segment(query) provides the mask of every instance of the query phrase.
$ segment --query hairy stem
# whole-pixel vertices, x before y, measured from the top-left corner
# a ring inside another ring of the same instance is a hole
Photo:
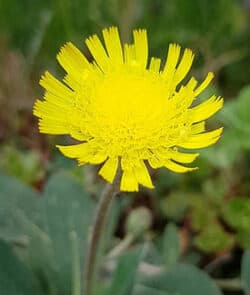
[[[85,267],[84,280],[85,295],[92,295],[92,290],[93,276],[95,271],[96,259],[98,252],[100,241],[105,227],[107,215],[113,199],[115,195],[119,192],[119,186],[121,175],[120,169],[118,169],[117,174],[113,183],[114,184],[107,184],[102,193],[97,207],[96,212],[93,228],[92,236],[89,244]]]
[[[136,237],[131,234],[129,234],[114,248],[113,248],[107,256],[108,259],[114,258],[120,255],[126,251],[131,245],[134,242],[135,238]]]
[[[216,279],[215,282],[221,289],[226,290],[235,291],[239,291],[243,289],[243,285],[240,279],[241,278],[233,278],[231,279]]]
[[[71,294],[74,295],[81,295],[81,273],[80,268],[81,270],[80,263],[79,243],[79,242],[77,234],[74,230],[70,234],[70,238],[72,246],[72,290]]]

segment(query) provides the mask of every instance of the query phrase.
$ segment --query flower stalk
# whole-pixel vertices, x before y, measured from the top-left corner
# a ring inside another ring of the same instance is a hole
[[[92,287],[94,274],[95,272],[96,260],[98,253],[100,243],[105,227],[107,219],[108,213],[115,195],[119,192],[119,185],[121,177],[121,172],[119,168],[118,170],[113,184],[107,183],[101,195],[96,211],[91,239],[89,242],[85,268],[84,279],[84,283],[85,295],[92,295]]]

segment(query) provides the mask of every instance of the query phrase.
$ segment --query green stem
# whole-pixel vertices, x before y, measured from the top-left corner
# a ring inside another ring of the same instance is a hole
[[[224,290],[237,291],[241,291],[243,289],[243,285],[240,279],[241,278],[233,278],[231,279],[216,279],[215,282],[220,288]]]
[[[92,286],[94,273],[95,271],[96,259],[100,242],[105,226],[106,222],[106,218],[113,199],[115,195],[119,192],[120,174],[119,168],[113,184],[107,184],[102,193],[100,199],[96,212],[91,240],[90,239],[88,250],[84,276],[84,285],[85,291],[84,295],[92,295]]]
[[[81,295],[81,280],[80,261],[79,244],[77,235],[75,231],[74,231],[70,233],[70,237],[72,245],[72,295]]]
[[[124,253],[132,244],[135,240],[135,236],[131,234],[129,234],[114,248],[113,248],[107,256],[108,259],[111,259],[116,257]]]

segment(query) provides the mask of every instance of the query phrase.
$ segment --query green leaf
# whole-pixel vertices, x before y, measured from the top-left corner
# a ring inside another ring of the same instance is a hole
[[[191,225],[194,230],[199,231],[209,226],[213,221],[216,217],[216,212],[209,202],[208,198],[206,196],[200,195],[194,195],[190,197],[191,215]]]
[[[140,246],[139,248],[133,250],[119,258],[116,269],[113,275],[112,276],[112,280],[111,285],[107,293],[107,295],[111,295],[115,294],[124,295],[131,294],[131,292],[134,282],[137,270],[138,265],[141,259],[141,254],[142,250]]]
[[[186,212],[188,205],[188,197],[187,193],[180,192],[176,191],[165,197],[161,199],[160,204],[160,208],[163,214],[170,219],[175,221],[179,221],[182,220]]]
[[[143,262],[143,263],[155,265],[160,265],[162,262],[162,258],[160,254],[152,243],[147,242],[140,246],[139,246],[129,251],[118,259],[116,268],[112,276],[111,285],[108,289],[106,295],[110,295],[117,294],[121,295],[134,294],[134,288],[136,288],[135,284],[138,274],[138,270],[139,264]]]
[[[1,148],[0,169],[9,175],[14,176],[26,183],[31,184],[40,179],[43,175],[43,169],[42,171],[39,155],[33,151],[22,152],[13,146],[6,145]]]
[[[214,145],[203,151],[202,156],[203,157],[207,159],[212,166],[218,168],[223,169],[227,169],[231,168],[234,163],[238,160],[241,150],[241,145],[239,141],[239,135],[237,131],[231,129],[228,129],[224,130],[220,140],[218,144]]]
[[[1,295],[38,295],[42,294],[41,290],[38,284],[33,275],[27,267],[17,259],[17,258],[13,253],[9,245],[4,242],[0,239],[0,285]]]
[[[216,210],[217,208],[221,208],[224,202],[224,197],[227,190],[226,190],[228,183],[223,177],[219,177],[215,178],[210,178],[203,181],[202,185],[202,189],[203,193],[208,200],[214,208],[211,210]]]
[[[247,127],[250,121],[249,114],[250,107],[249,103],[250,91],[250,85],[248,85],[241,90],[237,101],[238,102],[237,107],[237,114],[243,125],[244,123],[246,128]],[[248,131],[250,135],[250,132],[248,127],[246,131],[247,133]]]
[[[162,254],[156,246],[152,241],[150,242],[148,241],[144,243],[142,256],[141,259],[143,262],[154,265],[162,265],[163,261],[162,256]]]
[[[83,190],[82,186],[76,182],[74,178],[64,173],[60,173],[51,178],[46,187],[41,202],[41,208],[44,220],[43,229],[50,238],[55,268],[57,270],[52,278],[54,281],[60,294],[70,294],[72,288],[74,288],[71,281],[72,273],[72,269],[76,269],[74,256],[79,256],[80,261],[84,261],[84,256],[86,252],[87,243],[89,231],[89,227],[92,222],[93,210],[93,204],[87,192]],[[80,253],[75,253],[75,242],[78,246],[76,250]],[[83,272],[82,265],[78,272]],[[72,238],[73,234],[75,238],[73,242]]]
[[[250,227],[250,199],[241,197],[242,198],[238,197],[227,202],[224,207],[222,212],[223,216],[226,221],[230,225],[236,229],[248,231]]]
[[[237,129],[250,134],[249,128],[247,128],[249,125],[250,120],[249,115],[250,107],[249,103],[250,91],[250,85],[248,85],[241,90],[237,99],[227,103],[226,105],[223,109],[221,114],[225,120],[227,124],[232,126]]]
[[[250,251],[248,250],[249,251],[245,251],[242,258],[241,271],[241,277],[243,285],[244,290],[246,295],[250,295]]]
[[[201,250],[208,253],[213,252],[228,250],[232,247],[234,243],[234,239],[232,235],[226,233],[220,225],[216,223],[211,223],[211,225],[205,228],[196,236],[194,240],[194,244]]]
[[[155,289],[149,288],[151,287],[146,287],[142,285],[139,285],[139,284],[135,286],[133,293],[133,295],[177,295],[177,293],[175,294],[169,293],[164,291],[160,291]]]
[[[209,277],[206,273],[191,265],[182,264],[178,264],[169,271],[162,272],[154,275],[150,274],[146,275],[147,274],[141,275],[137,283],[147,288],[152,288],[152,295],[154,292],[166,292],[166,294],[185,295],[222,295],[220,291],[216,285]]]
[[[250,249],[250,229],[246,229],[248,230],[238,230],[238,232],[236,234],[236,239],[239,244],[242,247],[240,248],[246,249]]]
[[[241,152],[245,149],[248,150],[250,149],[250,131],[249,129],[250,119],[249,115],[250,111],[249,96],[250,98],[250,86],[246,86],[246,87],[242,89],[239,95],[236,99],[226,102],[222,109],[218,115],[218,119],[220,120],[223,125],[227,127],[224,131],[219,143],[207,149],[202,153],[205,158],[214,166],[223,169],[227,169],[231,168],[236,161],[240,159]]]
[[[37,224],[42,224],[42,218],[40,213],[39,194],[30,188],[14,178],[10,177],[0,174],[0,233],[0,237],[9,241],[14,240],[22,239],[26,233],[22,226],[18,221],[17,212],[25,212],[25,216]]]
[[[0,210],[0,234],[7,242],[13,242],[17,245],[22,244],[22,247],[17,247],[17,252],[22,258],[34,271],[39,272],[41,278],[45,283],[48,293],[53,291],[61,295],[69,295],[73,289],[79,289],[79,273],[83,272],[83,264],[89,232],[89,227],[92,222],[94,207],[89,195],[75,179],[66,173],[60,173],[51,177],[48,183],[43,194],[41,196],[13,179],[3,176],[0,177],[0,201],[2,210]],[[79,257],[80,265],[76,261],[75,257]]]
[[[230,127],[233,132],[234,138],[235,140],[241,148],[249,150],[250,146],[250,132],[249,128],[250,120],[249,116],[250,108],[249,100],[250,94],[250,87],[249,85],[242,89],[237,99],[227,103],[223,109],[221,113],[222,121],[224,121],[228,127]]]
[[[175,225],[171,223],[172,224],[167,225],[164,233],[163,240],[163,256],[167,267],[172,267],[177,263],[180,253],[180,242],[178,233],[178,229]]]
[[[176,186],[177,188],[180,181],[180,178],[174,173],[172,173],[166,169],[162,168],[157,171],[157,176],[155,185],[155,189],[156,193],[158,196],[162,196],[164,193],[170,189],[173,190]]]

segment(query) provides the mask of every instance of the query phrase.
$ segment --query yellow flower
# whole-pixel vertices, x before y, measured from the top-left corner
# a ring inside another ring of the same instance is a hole
[[[65,156],[78,159],[79,165],[88,164],[103,164],[99,172],[103,178],[112,183],[120,160],[122,171],[122,175],[120,187],[122,191],[138,191],[139,184],[150,188],[154,188],[145,161],[153,168],[165,167],[175,172],[182,173],[196,169],[181,165],[191,163],[200,154],[196,153],[187,153],[182,149],[199,149],[214,144],[219,138],[223,128],[205,132],[205,121],[222,107],[224,99],[214,96],[201,103],[193,106],[194,99],[208,86],[214,75],[209,73],[203,82],[197,87],[197,80],[192,77],[183,86],[179,85],[191,68],[194,56],[190,49],[185,49],[180,59],[181,47],[170,43],[165,64],[161,66],[161,59],[152,57],[148,63],[148,46],[146,30],[133,30],[134,43],[122,46],[117,28],[113,27],[103,30],[105,48],[97,35],[89,37],[85,42],[93,58],[93,62],[89,62],[83,54],[71,43],[64,45],[57,56],[58,61],[67,73],[62,83],[48,72],[42,77],[40,83],[46,90],[43,101],[37,100],[34,107],[34,113],[39,119],[40,132],[50,134],[67,134],[82,143],[68,146],[57,146]]]

